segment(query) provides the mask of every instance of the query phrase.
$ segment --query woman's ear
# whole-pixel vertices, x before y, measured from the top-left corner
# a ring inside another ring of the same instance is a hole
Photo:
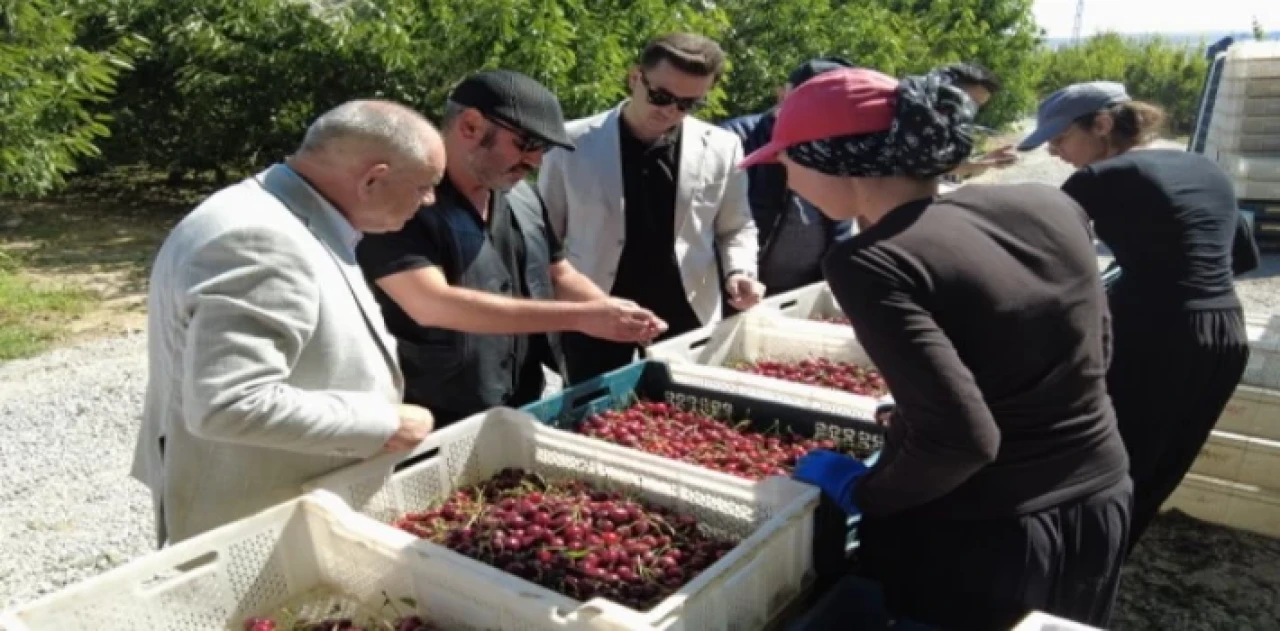
[[[1111,114],[1104,112],[1097,115],[1094,119],[1092,133],[1097,136],[1106,137],[1110,137],[1112,131],[1114,127],[1114,119]]]

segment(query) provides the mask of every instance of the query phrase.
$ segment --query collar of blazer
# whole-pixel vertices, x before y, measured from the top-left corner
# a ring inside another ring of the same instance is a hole
[[[702,183],[702,171],[715,127],[692,116],[685,116],[682,122],[675,216],[676,220],[676,233],[679,234],[684,224],[690,217],[693,198],[697,192],[697,185]],[[617,210],[623,210],[623,186],[619,127],[622,123],[622,109],[630,102],[629,98],[598,118],[598,133],[588,133],[587,145],[595,145],[599,152],[592,152],[592,163],[613,166],[604,175],[603,183],[611,190],[616,192]],[[584,147],[579,139],[579,152]]]
[[[285,164],[278,162],[257,177],[264,189],[273,194],[315,234],[346,262],[355,264],[355,247],[362,235],[325,199],[304,179]]]
[[[389,344],[385,327],[381,325],[381,313],[355,259],[354,245],[348,233],[356,232],[335,209],[326,209],[327,202],[301,177],[286,165],[279,162],[253,178],[267,191],[274,196],[310,230],[331,255],[359,308],[369,331],[379,346],[392,370],[397,389],[404,387],[394,347]]]

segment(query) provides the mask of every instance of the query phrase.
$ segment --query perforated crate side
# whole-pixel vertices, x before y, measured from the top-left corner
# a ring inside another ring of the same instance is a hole
[[[204,631],[238,626],[245,617],[270,614],[286,604],[317,606],[297,599],[323,587],[334,594],[343,593],[348,608],[358,603],[381,603],[383,591],[401,597],[415,597],[405,549],[368,530],[342,505],[326,504],[322,498],[303,497],[147,555],[108,572],[11,611],[6,621],[14,631],[103,631],[109,629],[164,629],[168,631]],[[330,597],[323,606],[339,603]]]

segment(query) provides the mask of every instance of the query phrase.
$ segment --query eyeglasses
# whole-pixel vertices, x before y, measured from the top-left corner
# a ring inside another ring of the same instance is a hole
[[[706,102],[705,97],[678,97],[665,89],[653,87],[645,75],[641,72],[640,77],[642,84],[646,89],[648,102],[658,107],[666,107],[674,104],[681,112],[690,112],[703,106]]]
[[[523,153],[543,152],[547,150],[551,147],[551,143],[545,140],[532,135],[525,131],[517,128],[494,117],[489,116],[485,116],[486,120],[498,127],[508,131],[514,136],[513,142],[516,148]]]

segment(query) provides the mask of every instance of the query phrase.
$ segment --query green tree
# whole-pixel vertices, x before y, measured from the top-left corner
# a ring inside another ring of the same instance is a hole
[[[377,97],[402,101],[437,117],[449,92],[464,76],[485,68],[504,67],[527,72],[559,94],[568,116],[580,116],[615,104],[624,94],[624,75],[646,39],[663,31],[682,29],[718,35],[726,22],[717,8],[672,7],[659,0],[533,0],[517,3],[501,0],[354,0],[319,9],[309,3],[272,0],[87,0],[82,39],[107,42],[138,32],[158,43],[122,83],[108,110],[117,113],[116,137],[106,150],[112,163],[140,162],[171,170],[175,178],[192,171],[213,171],[221,180],[230,172],[259,167],[283,156],[295,146],[308,122],[325,109],[352,98]],[[716,93],[708,112],[718,112],[720,93]]]
[[[0,0],[0,194],[45,194],[64,184],[64,176],[75,170],[79,159],[99,153],[95,141],[109,134],[107,115],[93,113],[89,106],[110,96],[119,72],[128,68],[129,39],[121,40],[121,45],[105,51],[92,51],[75,45],[75,23],[69,11],[53,0]]]
[[[726,41],[734,67],[727,81],[731,113],[740,114],[763,109],[773,104],[775,90],[783,84],[790,69],[809,57],[832,54],[843,56],[858,66],[869,67],[894,76],[925,71],[950,61],[978,61],[999,74],[1007,88],[982,110],[981,121],[998,126],[1019,117],[1034,101],[1034,79],[1026,75],[1037,45],[1038,31],[1031,16],[1029,0],[881,0],[854,3],[846,0],[728,0],[721,3],[732,23]]]
[[[1252,33],[1255,40],[1262,41],[1267,39],[1267,33],[1257,16],[1252,17]]]
[[[1169,115],[1169,130],[1177,134],[1187,133],[1194,124],[1201,90],[1207,71],[1207,62],[1199,52],[1202,48],[1179,45],[1161,38],[1136,40],[1114,33],[1095,35],[1078,45],[1051,51],[1044,49],[1038,62],[1040,81],[1039,93],[1043,96],[1072,83],[1099,80],[1109,80],[1123,82],[1132,96],[1162,106]]]

